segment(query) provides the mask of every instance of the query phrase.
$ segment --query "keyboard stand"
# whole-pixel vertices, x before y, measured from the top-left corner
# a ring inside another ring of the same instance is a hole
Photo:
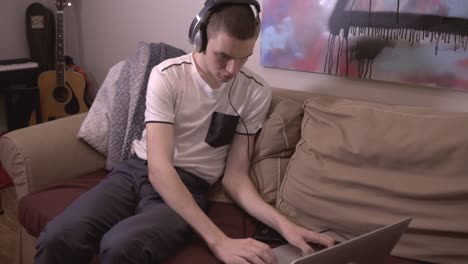
[[[31,62],[27,59],[13,59],[15,60],[0,61],[0,95],[4,95],[6,100],[7,126],[9,131],[29,126],[33,110],[35,113],[35,119],[36,123],[41,123],[41,110],[39,90],[37,86],[37,79],[41,71],[41,67],[36,62]]]
[[[7,127],[8,131],[10,131],[21,128],[29,126],[30,120],[34,111],[35,123],[40,123],[42,122],[39,90],[37,86],[15,85],[2,90],[0,93],[5,95],[6,108],[7,120]]]

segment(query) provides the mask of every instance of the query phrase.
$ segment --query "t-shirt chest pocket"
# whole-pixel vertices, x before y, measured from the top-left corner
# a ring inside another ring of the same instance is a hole
[[[235,115],[230,115],[217,112],[213,112],[207,135],[205,139],[206,143],[215,148],[227,145],[231,143],[239,121],[239,116]]]

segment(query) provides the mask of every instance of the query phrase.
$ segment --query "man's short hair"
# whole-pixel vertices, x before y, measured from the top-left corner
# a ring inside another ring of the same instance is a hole
[[[245,40],[257,37],[260,29],[260,24],[255,15],[252,9],[249,5],[222,5],[214,9],[213,12],[209,18],[207,28],[207,37],[209,40],[212,35],[222,31],[233,37],[237,38],[241,40]]]

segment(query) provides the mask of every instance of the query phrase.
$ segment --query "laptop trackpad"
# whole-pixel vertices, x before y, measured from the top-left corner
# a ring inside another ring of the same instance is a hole
[[[278,264],[289,264],[295,260],[299,258],[303,257],[302,253],[300,249],[290,244],[284,244],[286,245],[282,245],[275,248],[273,248],[273,251],[276,256],[278,260]]]

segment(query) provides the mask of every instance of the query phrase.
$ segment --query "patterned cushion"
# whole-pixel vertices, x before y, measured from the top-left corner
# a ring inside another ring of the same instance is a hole
[[[86,118],[83,122],[78,133],[77,137],[87,143],[104,156],[107,156],[108,134],[110,123],[110,113],[112,108],[112,104],[115,93],[115,87],[122,68],[125,63],[122,61],[113,66],[109,71],[104,81],[99,90]]]

